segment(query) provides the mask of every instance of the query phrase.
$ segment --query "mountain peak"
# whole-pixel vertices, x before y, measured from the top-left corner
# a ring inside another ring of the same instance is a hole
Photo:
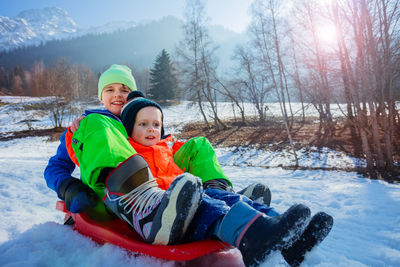
[[[73,19],[69,17],[67,12],[60,8],[54,7],[47,7],[49,8],[25,10],[21,12],[14,18],[4,17],[0,17],[0,46],[2,50],[7,50],[21,46],[30,45],[36,45],[49,40],[67,38],[69,35],[77,32],[77,26]]]
[[[42,20],[46,20],[46,18],[53,16],[68,16],[67,12],[64,10],[60,8],[56,7],[46,7],[48,8],[36,9],[31,9],[25,10],[20,12],[16,17],[23,18],[28,18],[28,19],[32,17],[41,18]]]

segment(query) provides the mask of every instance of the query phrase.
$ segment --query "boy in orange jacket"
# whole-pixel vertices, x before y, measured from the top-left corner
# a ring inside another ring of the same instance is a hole
[[[306,243],[305,236],[299,237],[305,223],[305,219],[309,217],[310,213],[309,209],[302,205],[294,205],[281,216],[270,207],[252,201],[246,197],[229,191],[210,188],[205,188],[201,203],[192,222],[186,237],[186,241],[192,241],[210,238],[217,238],[236,247],[241,251],[246,265],[253,265],[262,260],[273,250],[281,250],[284,257],[291,264],[299,263],[304,258],[299,258],[299,253],[304,255],[305,251],[299,251],[299,245]],[[121,119],[129,136],[129,142],[135,150],[146,160],[152,173],[160,187],[168,186],[173,179],[185,171],[194,174],[206,182],[225,177],[214,154],[202,153],[196,153],[189,157],[176,154],[184,143],[174,141],[171,135],[161,140],[164,133],[162,108],[157,103],[145,98],[141,92],[135,91],[128,95],[127,102],[121,110]],[[318,234],[318,243],[328,234],[331,225],[330,216],[324,213],[319,213],[317,217],[321,221],[321,216],[325,219],[322,227],[324,231],[315,229],[311,234]],[[199,136],[197,144],[201,144],[207,140]],[[206,168],[216,165],[220,168]],[[190,157],[190,164],[182,164],[182,162],[189,162]],[[204,150],[199,148],[193,151],[199,151]],[[304,233],[310,232],[309,228]]]

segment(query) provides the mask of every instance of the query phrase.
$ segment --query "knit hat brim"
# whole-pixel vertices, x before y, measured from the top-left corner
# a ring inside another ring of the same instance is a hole
[[[114,64],[101,75],[98,82],[98,96],[100,101],[101,101],[101,97],[103,90],[107,85],[115,83],[118,83],[126,85],[131,91],[133,91],[137,90],[136,83],[130,68],[124,65],[120,65]]]
[[[126,129],[129,136],[132,132],[136,119],[137,114],[142,108],[146,107],[151,106],[155,107],[159,109],[161,113],[162,124],[161,131],[161,137],[164,136],[163,114],[162,107],[157,103],[149,99],[144,98],[143,93],[139,91],[134,91],[129,94],[127,98],[127,103],[123,107],[121,111],[121,120]]]

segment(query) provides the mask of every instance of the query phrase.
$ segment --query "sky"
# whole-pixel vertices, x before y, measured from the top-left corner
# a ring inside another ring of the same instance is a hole
[[[185,0],[175,0],[171,1],[167,0],[67,0],[0,0],[0,16],[4,16],[13,18],[17,16],[19,12],[28,9],[35,9],[49,7],[59,7],[66,11],[79,27],[99,26],[111,21],[131,21],[140,22],[144,20],[152,20],[159,19],[165,16],[172,15],[182,19],[184,18]],[[206,0],[206,11],[210,19],[211,24],[221,25],[236,32],[243,32],[250,22],[249,7],[253,0]]]
[[[359,162],[353,158],[328,150],[301,155],[301,166],[311,168],[287,169],[278,168],[278,164],[285,165],[290,162],[290,154],[252,150],[245,147],[240,148],[216,149],[219,160],[225,173],[231,180],[235,189],[239,190],[254,182],[261,182],[268,185],[272,193],[271,206],[279,212],[283,212],[295,203],[302,203],[310,207],[312,214],[322,210],[332,215],[335,221],[332,230],[325,240],[307,255],[301,267],[317,266],[332,267],[341,266],[372,267],[379,266],[391,267],[400,266],[400,185],[387,183],[383,181],[366,179],[354,172],[334,171],[313,168],[347,167],[350,162],[358,166]],[[97,266],[174,267],[175,263],[141,255],[135,256],[120,248],[109,244],[101,245],[63,225],[63,213],[55,209],[57,194],[48,188],[43,177],[43,171],[50,157],[56,152],[59,141],[48,142],[46,137],[29,137],[0,142],[0,266],[50,267],[55,266]],[[2,105],[0,109],[0,130],[3,134],[13,130],[24,130],[25,124],[20,122],[28,115],[8,105]],[[165,123],[168,128],[181,121],[182,113],[193,120],[201,119],[195,106],[187,109],[186,103],[164,109]],[[260,266],[288,267],[279,252],[273,252]],[[43,101],[38,98],[6,97],[0,96],[2,103],[18,103],[22,101],[36,103]],[[225,104],[219,109],[222,117],[231,116],[232,112],[230,104]],[[38,123],[50,127],[49,118],[37,116]],[[225,261],[220,266],[234,267],[243,266]],[[212,260],[208,263],[198,266],[216,266]],[[236,255],[239,251],[233,250],[226,254]],[[271,108],[279,111],[279,105]],[[79,177],[77,169],[73,175]]]

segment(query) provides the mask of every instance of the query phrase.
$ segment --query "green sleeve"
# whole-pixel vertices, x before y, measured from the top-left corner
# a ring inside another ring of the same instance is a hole
[[[218,159],[214,150],[212,146],[208,140],[204,137],[196,137],[187,141],[174,155],[174,160],[175,164],[183,170],[192,174],[200,178],[203,183],[210,180],[215,179],[224,179],[228,181],[231,186],[232,184],[230,181],[225,175],[219,163]]]

